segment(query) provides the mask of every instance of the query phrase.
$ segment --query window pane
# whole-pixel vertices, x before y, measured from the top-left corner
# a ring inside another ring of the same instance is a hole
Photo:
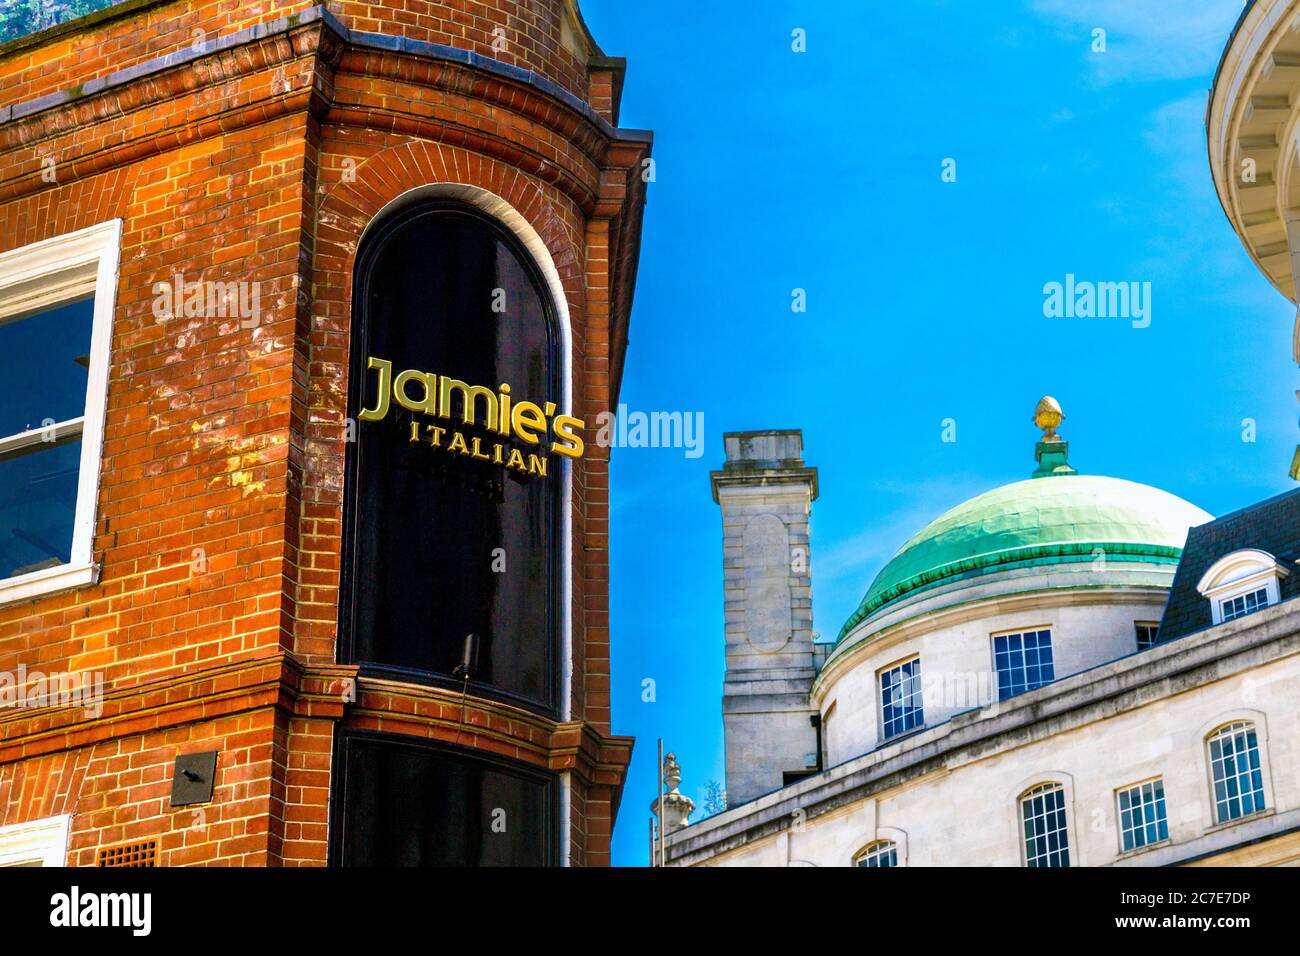
[[[78,439],[58,444],[39,444],[24,453],[0,459],[0,577],[7,577],[68,563],[70,559],[82,442]]]
[[[898,866],[897,853],[897,845],[891,841],[882,841],[871,846],[858,860],[858,867],[874,867],[881,868]]]
[[[84,414],[93,309],[93,297],[0,325],[0,438],[42,426],[47,419],[57,422],[79,417]]]
[[[1163,785],[1162,779],[1119,791],[1120,823],[1123,850],[1127,851],[1150,845],[1168,837]]]
[[[1021,800],[1021,807],[1026,839],[1025,843],[1026,865],[1032,867],[1069,867],[1069,844],[1063,789],[1054,785],[1047,785],[1033,790]]]
[[[336,850],[338,863],[347,866],[465,867],[470,866],[553,866],[557,841],[553,838],[555,778],[550,774],[502,765],[455,750],[376,737],[346,735],[342,741],[342,779]]]
[[[479,638],[471,688],[508,694],[531,706],[556,707],[559,681],[558,652],[561,458],[547,455],[545,438],[535,447],[488,429],[479,403],[477,420],[464,424],[462,392],[451,394],[452,417],[438,418],[401,407],[396,400],[383,420],[358,422],[355,442],[349,443],[345,525],[343,635],[348,658],[450,682],[469,633]],[[379,229],[359,258],[349,415],[378,403],[378,375],[366,368],[368,357],[393,362],[393,375],[414,369],[491,390],[509,384],[516,409],[525,400],[543,407],[560,401],[560,356],[550,297],[523,251],[499,225],[464,207],[435,202],[408,211]],[[511,449],[549,460],[547,475],[522,474],[501,464]],[[483,451],[477,455],[449,451],[453,433]]]
[[[1158,632],[1158,625],[1143,623],[1135,623],[1136,635],[1137,649],[1140,650],[1155,646]]]
[[[1239,722],[1220,731],[1210,741],[1211,770],[1216,804],[1216,817],[1220,824],[1265,809],[1257,739],[1253,725]]]
[[[881,737],[888,738],[924,725],[923,706],[923,692],[919,658],[880,674],[881,710]]]
[[[1048,629],[1020,634],[1001,635],[994,638],[994,661],[998,677],[999,699],[1004,700],[1017,694],[1051,683],[1054,679],[1054,664],[1051,642],[1051,633]]]

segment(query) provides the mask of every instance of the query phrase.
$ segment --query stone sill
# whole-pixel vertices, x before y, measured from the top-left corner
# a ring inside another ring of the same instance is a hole
[[[68,564],[32,572],[0,581],[0,606],[10,605],[37,597],[94,584],[98,579],[99,566],[93,563],[81,564]]]
[[[1206,829],[1202,835],[1209,835],[1231,829],[1237,826],[1275,815],[1275,808],[1266,808],[1250,814],[1237,817],[1223,823],[1217,824]]]

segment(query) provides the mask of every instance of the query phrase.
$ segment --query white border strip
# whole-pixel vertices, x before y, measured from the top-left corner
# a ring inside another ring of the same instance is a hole
[[[92,549],[101,467],[112,327],[115,306],[122,221],[116,219],[0,254],[0,320],[11,320],[93,290],[94,303],[78,484],[70,562],[59,567],[0,581],[0,605],[88,583],[95,579]]]

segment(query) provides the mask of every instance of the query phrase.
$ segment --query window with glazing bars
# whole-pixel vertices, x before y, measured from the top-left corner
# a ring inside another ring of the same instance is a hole
[[[1045,784],[1033,788],[1020,799],[1023,827],[1026,865],[1030,867],[1068,867],[1070,863],[1068,830],[1063,787],[1058,784]]]
[[[1223,621],[1229,621],[1246,615],[1262,609],[1268,606],[1267,589],[1259,589],[1252,592],[1229,599],[1223,600],[1221,604]]]
[[[1122,850],[1127,851],[1143,847],[1168,839],[1168,831],[1163,780],[1159,779],[1117,791]]]
[[[1210,761],[1217,823],[1223,823],[1258,812],[1265,809],[1261,763],[1255,725],[1241,720],[1222,728],[1209,738]]]
[[[994,662],[998,677],[999,699],[1003,700],[1054,681],[1054,666],[1051,633],[1049,629],[994,636]]]
[[[924,722],[920,662],[919,657],[880,673],[882,737],[889,738],[922,726]]]

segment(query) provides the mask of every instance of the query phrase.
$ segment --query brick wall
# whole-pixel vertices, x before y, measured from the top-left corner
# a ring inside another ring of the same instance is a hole
[[[649,140],[613,130],[607,68],[599,112],[582,112],[540,85],[496,70],[355,43],[318,16],[101,89],[0,115],[0,252],[117,217],[124,221],[94,548],[102,573],[96,585],[0,608],[0,670],[95,672],[105,680],[104,711],[0,709],[0,826],[65,812],[74,814],[71,862],[90,865],[99,846],[156,838],[159,863],[322,864],[326,858],[331,740],[338,723],[448,740],[572,774],[573,861],[607,864],[610,824],[631,742],[609,735],[608,506],[607,452],[591,442],[573,477],[573,719],[560,724],[496,703],[471,701],[466,728],[453,694],[360,679],[335,660],[351,272],[360,233],[386,203],[415,186],[451,182],[475,185],[510,203],[542,237],[561,276],[572,321],[575,414],[590,421],[611,404],[622,353],[610,347],[629,289],[644,191],[638,174]],[[276,18],[294,6],[194,2],[124,5],[125,13],[0,55],[1,110],[179,48],[192,28],[222,33]],[[514,62],[581,93],[592,77],[559,42],[560,3],[339,3],[350,28],[433,40],[481,52],[498,22],[520,38]],[[262,309],[259,322],[155,315],[154,284],[184,278],[257,283]],[[169,809],[171,765],[177,752],[220,750],[216,800],[202,812]],[[51,157],[58,181],[40,176]]]
[[[238,30],[300,13],[316,4],[311,0],[238,0],[130,0],[88,20],[89,26],[72,23],[49,32],[56,36],[47,42],[14,42],[8,55],[0,48],[0,84],[11,102],[24,102],[49,90],[74,86]],[[589,77],[586,45],[580,26],[565,28],[564,0],[327,0],[328,10],[349,28],[451,46],[542,74],[577,95],[586,97]],[[41,41],[39,35],[25,40]]]

